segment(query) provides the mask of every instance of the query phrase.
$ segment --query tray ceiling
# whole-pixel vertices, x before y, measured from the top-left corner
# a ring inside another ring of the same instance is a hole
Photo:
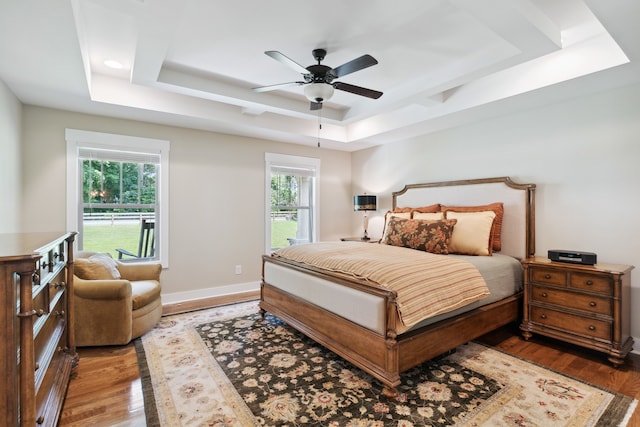
[[[320,7],[290,0],[271,1],[215,2],[208,0],[92,0],[50,1],[23,0],[0,6],[0,27],[5,36],[0,42],[0,77],[24,103],[310,145],[320,140],[323,147],[351,151],[404,139],[458,125],[638,81],[637,58],[639,36],[636,23],[640,13],[637,2],[610,0],[408,0],[393,2],[382,0],[323,1]],[[305,67],[316,63],[310,52],[317,47],[328,51],[322,64],[335,67],[364,54],[373,55],[380,63],[344,77],[339,80],[385,93],[377,101],[338,90],[318,113],[311,110],[300,86],[259,94],[250,88],[300,80],[302,76],[264,54],[268,50],[277,50]],[[118,61],[124,68],[115,71],[104,64],[105,59]]]

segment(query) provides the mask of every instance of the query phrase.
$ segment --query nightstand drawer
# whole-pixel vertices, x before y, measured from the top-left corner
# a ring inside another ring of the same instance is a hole
[[[573,292],[565,291],[538,286],[533,285],[531,295],[532,301],[585,311],[588,312],[610,316],[612,316],[612,304],[611,299]]]
[[[573,272],[570,277],[570,287],[581,290],[600,293],[608,295],[613,295],[613,284],[611,278],[608,276],[604,276]]]
[[[533,281],[537,283],[545,284],[549,284],[563,286],[567,286],[567,276],[565,271],[544,268],[536,267],[532,267],[531,270],[531,276]]]
[[[606,340],[611,340],[611,322],[578,316],[545,308],[532,306],[531,309],[531,321],[540,325],[557,328],[569,332],[584,336]]]

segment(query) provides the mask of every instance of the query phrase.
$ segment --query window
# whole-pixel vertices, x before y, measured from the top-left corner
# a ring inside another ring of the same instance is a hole
[[[317,237],[317,184],[320,163],[319,159],[266,153],[265,157],[266,165],[266,190],[266,248],[267,252],[292,244],[315,241]]]
[[[69,229],[78,231],[77,245],[79,250],[111,253],[117,259],[119,255],[118,248],[137,256],[141,237],[142,223],[153,223],[153,232],[146,243],[146,257],[161,260],[164,267],[168,267],[168,164],[169,142],[167,141],[67,129],[67,225]],[[135,261],[135,257],[124,255],[121,259]]]

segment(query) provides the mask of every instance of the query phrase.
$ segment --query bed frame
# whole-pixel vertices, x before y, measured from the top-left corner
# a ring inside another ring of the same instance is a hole
[[[522,292],[451,318],[397,335],[397,310],[395,306],[395,292],[377,287],[369,287],[352,278],[290,264],[265,254],[263,261],[260,308],[262,312],[270,312],[318,343],[334,352],[379,380],[384,385],[383,394],[389,398],[396,398],[401,373],[506,324],[520,320]],[[477,179],[406,185],[402,190],[392,193],[392,208],[406,206],[423,206],[435,203],[464,206],[503,202],[505,209],[503,224],[503,253],[520,258],[533,256],[535,251],[534,204],[535,184],[517,184],[507,177]],[[377,333],[265,282],[264,275],[264,265],[268,262],[288,267],[301,272],[383,298],[385,302],[385,324],[386,334]]]

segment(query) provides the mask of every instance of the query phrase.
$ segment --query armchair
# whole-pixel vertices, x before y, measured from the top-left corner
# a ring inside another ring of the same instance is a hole
[[[123,345],[142,335],[153,327],[161,317],[162,311],[160,276],[162,268],[158,262],[126,263],[115,260],[107,254],[99,254],[91,252],[80,252],[75,260],[74,277],[74,323],[77,346]]]

